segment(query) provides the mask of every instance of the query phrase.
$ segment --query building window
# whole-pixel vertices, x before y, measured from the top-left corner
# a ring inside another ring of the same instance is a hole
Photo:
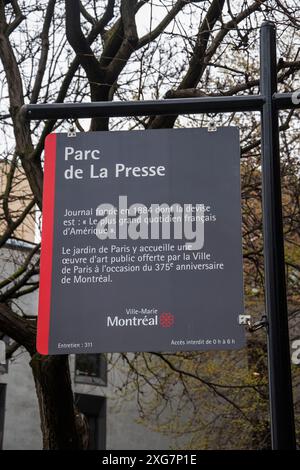
[[[0,450],[2,450],[3,446],[4,424],[5,412],[6,387],[6,384],[0,384]]]
[[[106,447],[106,398],[93,395],[83,394],[79,394],[75,393],[75,402],[78,409],[85,417],[87,421],[89,431],[88,450],[104,450]]]
[[[6,359],[6,351],[7,347],[9,344],[9,338],[6,336],[0,333],[0,374],[4,374],[8,373],[8,362]]]
[[[107,365],[106,356],[103,354],[80,354],[75,356],[75,382],[80,383],[101,385],[106,386],[107,382]]]

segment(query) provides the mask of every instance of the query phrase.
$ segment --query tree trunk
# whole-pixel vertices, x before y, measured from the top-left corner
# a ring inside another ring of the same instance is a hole
[[[43,438],[43,448],[52,450],[83,449],[86,437],[83,433],[84,426],[82,426],[81,418],[75,409],[69,369],[68,356],[42,356],[37,353],[32,356],[31,363],[39,405]]]

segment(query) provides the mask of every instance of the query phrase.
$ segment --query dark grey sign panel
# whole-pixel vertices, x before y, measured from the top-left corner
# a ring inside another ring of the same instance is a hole
[[[237,128],[226,127],[213,132],[203,129],[151,130],[147,131],[81,133],[73,137],[62,134],[51,134],[46,144],[44,203],[41,272],[38,330],[38,350],[44,354],[87,353],[129,351],[162,351],[228,349],[241,348],[245,342],[243,327],[238,322],[239,315],[243,313],[243,295],[239,133]]]

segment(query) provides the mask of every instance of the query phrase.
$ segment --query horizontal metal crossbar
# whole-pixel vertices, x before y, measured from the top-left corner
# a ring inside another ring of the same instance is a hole
[[[31,120],[56,119],[68,119],[102,117],[116,117],[137,116],[160,115],[198,114],[209,113],[260,111],[265,102],[264,96],[259,95],[241,96],[217,96],[193,98],[188,98],[141,101],[131,101],[121,102],[117,101],[107,102],[62,103],[24,105],[22,109],[25,118]],[[293,93],[274,93],[273,98],[277,109],[289,109],[300,106],[292,101]]]

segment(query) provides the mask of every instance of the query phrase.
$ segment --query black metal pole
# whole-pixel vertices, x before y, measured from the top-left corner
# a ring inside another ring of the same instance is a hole
[[[262,25],[261,32],[261,69],[260,88],[265,100],[262,110],[262,157],[263,179],[263,217],[264,239],[265,281],[266,311],[269,325],[268,330],[269,391],[270,397],[272,448],[276,450],[285,449],[295,449],[296,443],[293,404],[287,306],[286,299],[285,269],[282,212],[280,164],[279,130],[276,100],[273,96],[277,91],[276,36],[275,24],[267,22]]]

